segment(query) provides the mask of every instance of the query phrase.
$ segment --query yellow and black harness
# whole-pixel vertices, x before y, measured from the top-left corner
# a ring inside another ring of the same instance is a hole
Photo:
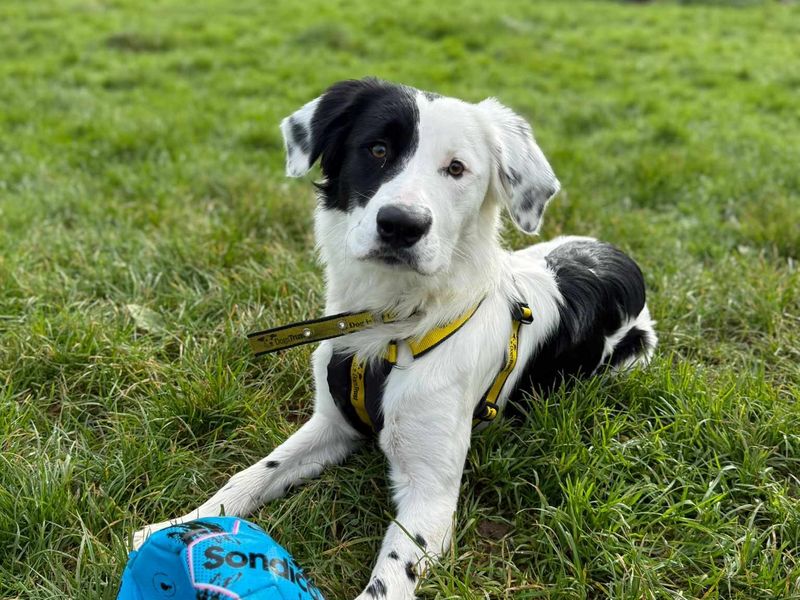
[[[383,417],[381,404],[385,382],[397,362],[398,349],[397,342],[390,342],[383,359],[363,362],[354,354],[334,353],[328,365],[327,374],[329,389],[339,409],[353,427],[365,435],[378,433],[383,427]],[[253,333],[248,336],[251,348],[256,356],[304,344],[330,339],[398,320],[387,314],[367,312],[345,313]],[[511,307],[512,326],[503,364],[489,387],[477,405],[473,414],[473,426],[494,420],[498,413],[497,401],[507,380],[517,363],[520,325],[531,323],[533,318],[531,309],[524,303],[516,302]],[[466,324],[479,308],[480,303],[444,326],[434,328],[422,337],[405,340],[415,360],[442,344]]]

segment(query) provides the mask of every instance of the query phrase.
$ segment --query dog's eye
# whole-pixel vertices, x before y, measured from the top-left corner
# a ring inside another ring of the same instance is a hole
[[[373,144],[368,148],[372,156],[377,159],[383,159],[387,156],[388,150],[386,143],[378,142]]]
[[[460,178],[463,173],[465,169],[464,165],[461,161],[457,160],[452,160],[447,169],[447,174],[455,178]]]

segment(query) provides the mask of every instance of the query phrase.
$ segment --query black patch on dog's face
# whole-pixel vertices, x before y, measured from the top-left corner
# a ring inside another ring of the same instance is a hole
[[[317,185],[324,208],[346,211],[357,205],[364,206],[383,184],[397,175],[417,148],[419,113],[413,89],[372,79],[338,82],[323,95],[312,119],[312,143],[311,162],[319,158],[325,180]],[[386,146],[386,156],[377,159],[371,152],[371,147],[378,142]]]

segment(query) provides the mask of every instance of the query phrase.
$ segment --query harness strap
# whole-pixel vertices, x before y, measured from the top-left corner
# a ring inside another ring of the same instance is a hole
[[[443,326],[435,328],[428,332],[421,338],[406,340],[408,346],[412,355],[415,359],[432,350],[455,334],[458,330],[468,322],[475,313],[482,302],[482,301],[459,317]],[[385,358],[393,365],[397,363],[397,342],[390,342]]]
[[[504,363],[490,386],[478,404],[473,414],[473,428],[484,422],[489,422],[495,419],[498,414],[497,401],[507,380],[517,363],[519,351],[519,331],[522,324],[530,324],[533,320],[532,309],[523,303],[517,303],[512,310],[512,330],[509,340]]]
[[[362,361],[352,354],[334,353],[327,366],[327,379],[328,389],[338,409],[350,425],[365,436],[373,435],[383,429],[382,398],[384,384],[393,366],[384,360],[372,361]]]
[[[366,398],[365,371],[366,363],[360,361],[357,356],[353,356],[350,368],[350,381],[351,387],[350,392],[350,402],[357,414],[359,419],[373,431],[375,426],[366,409]]]

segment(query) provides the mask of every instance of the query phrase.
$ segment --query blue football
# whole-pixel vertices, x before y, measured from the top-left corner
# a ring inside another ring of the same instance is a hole
[[[322,594],[306,576],[290,554],[257,525],[236,517],[214,517],[201,519],[170,527],[152,534],[138,550],[130,553],[117,600],[226,600],[237,599],[260,600],[323,600]]]

